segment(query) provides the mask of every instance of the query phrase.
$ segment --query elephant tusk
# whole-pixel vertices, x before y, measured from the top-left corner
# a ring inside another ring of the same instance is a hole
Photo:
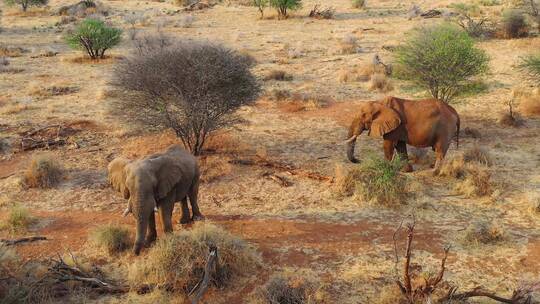
[[[130,208],[126,208],[123,213],[124,218],[125,217],[129,214],[131,213],[131,209]]]
[[[356,139],[358,135],[354,135],[352,136],[348,139],[343,142],[347,144],[353,142],[355,139],[356,141]]]

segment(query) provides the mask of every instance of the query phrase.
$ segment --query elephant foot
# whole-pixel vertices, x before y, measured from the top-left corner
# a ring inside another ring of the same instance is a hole
[[[195,221],[201,221],[205,219],[203,215],[201,214],[197,214],[199,215],[193,215],[192,220]]]
[[[135,243],[133,249],[133,253],[138,256],[139,255],[141,250],[143,246],[143,244],[141,243]]]
[[[147,237],[145,241],[145,245],[146,247],[150,247],[156,240],[156,236],[151,236]]]
[[[191,222],[191,219],[188,217],[182,217],[180,220],[180,224],[187,224]]]

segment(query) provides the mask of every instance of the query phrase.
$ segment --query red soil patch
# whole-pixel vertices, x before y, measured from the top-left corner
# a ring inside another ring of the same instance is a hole
[[[0,162],[0,179],[9,177],[18,171],[22,170],[28,162],[29,156],[28,154],[16,154],[14,157],[9,160]]]
[[[208,219],[224,227],[229,231],[257,245],[265,260],[272,264],[291,266],[308,266],[313,263],[322,263],[339,260],[340,256],[351,255],[372,251],[375,244],[393,244],[392,238],[395,228],[391,220],[388,225],[366,221],[360,221],[350,224],[320,222],[313,220],[302,221],[296,220],[262,219],[213,215],[208,215]],[[49,240],[20,245],[16,247],[19,254],[26,258],[41,258],[54,255],[58,252],[66,250],[77,251],[85,247],[89,231],[101,225],[112,223],[125,224],[134,229],[135,222],[132,216],[122,217],[119,211],[113,212],[80,212],[76,211],[58,212],[48,212],[40,211],[33,214],[43,221],[51,221],[46,226],[28,234],[46,236]],[[437,253],[441,251],[442,243],[440,236],[430,227],[418,227],[415,239],[415,248]],[[180,213],[174,213],[174,223],[179,223]],[[158,234],[162,235],[158,216]],[[175,229],[183,229],[176,225]]]

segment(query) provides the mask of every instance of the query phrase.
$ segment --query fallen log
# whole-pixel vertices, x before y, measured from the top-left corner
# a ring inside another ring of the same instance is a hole
[[[267,160],[238,159],[237,159],[233,159],[228,162],[234,164],[244,165],[251,166],[256,166],[275,169],[281,171],[283,171],[295,176],[301,176],[320,181],[324,181],[328,182],[333,183],[333,177],[324,175],[318,173],[305,170],[297,168],[293,165],[276,162],[272,162]]]
[[[276,182],[278,184],[283,187],[288,187],[292,185],[292,183],[283,177],[282,177],[270,172],[264,172],[262,176],[266,178]]]
[[[40,139],[26,138],[22,138],[21,143],[21,150],[24,151],[42,148],[49,148],[49,147],[65,145],[66,144],[66,140],[61,138],[51,139]]]
[[[192,304],[197,304],[203,296],[207,290],[212,279],[215,283],[221,284],[219,263],[217,247],[215,246],[210,246],[209,253],[205,267],[204,272],[202,279],[198,282],[190,292],[188,296],[195,294],[192,300]]]
[[[26,237],[15,239],[0,239],[0,243],[2,243],[6,245],[7,246],[11,246],[22,243],[39,241],[42,240],[47,240],[47,238],[43,236],[32,236],[30,237]]]

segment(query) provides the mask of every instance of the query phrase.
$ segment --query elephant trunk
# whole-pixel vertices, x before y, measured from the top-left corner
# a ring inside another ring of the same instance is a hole
[[[346,152],[347,154],[347,158],[353,163],[359,163],[359,160],[355,158],[354,153],[355,152],[356,138],[357,136],[355,135],[348,140],[347,144],[347,148]]]
[[[153,198],[149,199],[143,200],[135,200],[131,206],[133,214],[136,220],[136,232],[135,241],[133,249],[133,253],[138,256],[139,254],[145,244],[145,239],[149,226],[150,216],[154,217],[154,213],[155,202]]]

